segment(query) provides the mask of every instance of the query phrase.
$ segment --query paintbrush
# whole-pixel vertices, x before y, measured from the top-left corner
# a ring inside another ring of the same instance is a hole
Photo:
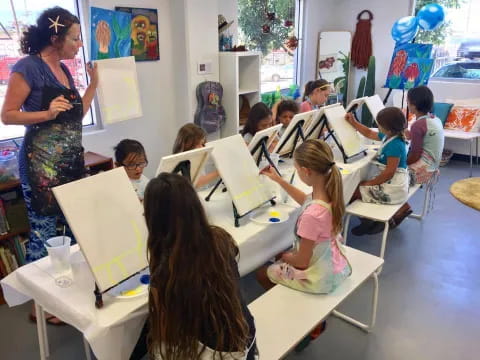
[[[38,231],[34,230],[31,232],[35,233],[35,234],[41,241],[42,237],[41,235]],[[51,246],[46,240],[45,242],[46,246],[51,247]]]

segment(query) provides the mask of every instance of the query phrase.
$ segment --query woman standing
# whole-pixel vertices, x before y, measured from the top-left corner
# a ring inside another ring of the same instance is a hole
[[[39,17],[36,24],[29,27],[23,34],[21,45],[22,52],[27,55],[16,63],[12,70],[1,114],[2,122],[7,125],[24,125],[26,130],[19,156],[20,179],[27,207],[31,230],[30,240],[27,246],[26,261],[33,261],[46,255],[44,242],[56,234],[57,221],[63,217],[50,188],[81,178],[85,174],[82,143],[82,118],[90,107],[98,81],[97,68],[89,66],[87,70],[91,82],[82,98],[76,88],[68,68],[60,61],[74,58],[83,44],[81,38],[79,19],[63,8],[56,7],[45,10]]]

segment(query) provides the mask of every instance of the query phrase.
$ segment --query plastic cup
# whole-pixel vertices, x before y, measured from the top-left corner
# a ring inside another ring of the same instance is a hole
[[[68,287],[72,282],[72,272],[70,260],[70,250],[71,238],[67,236],[57,236],[47,240],[46,248],[48,253],[53,270],[53,276],[57,285],[61,287]]]
[[[275,167],[279,168],[278,167],[280,156],[278,153],[272,153],[268,156],[270,156],[270,158],[275,166]]]

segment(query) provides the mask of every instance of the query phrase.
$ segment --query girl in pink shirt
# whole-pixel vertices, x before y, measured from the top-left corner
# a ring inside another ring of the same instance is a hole
[[[331,85],[324,79],[317,79],[319,80],[309,81],[305,86],[303,101],[300,106],[300,113],[306,112],[317,109],[321,106],[326,102],[331,91]]]
[[[345,210],[341,173],[334,161],[331,148],[324,141],[310,139],[301,144],[294,152],[294,166],[301,180],[306,184],[312,187],[312,194],[306,194],[280,177],[274,169],[270,167],[262,170],[263,174],[279,184],[294,200],[302,206],[293,234],[294,242],[292,250],[283,253],[278,261],[269,266],[265,266],[257,271],[257,279],[265,289],[269,289],[277,283],[300,291],[318,294],[328,294],[335,290],[352,272],[351,266],[342,250],[341,237],[342,220]],[[319,336],[325,328],[325,321],[316,327],[298,346],[297,351],[301,351],[312,340]]]

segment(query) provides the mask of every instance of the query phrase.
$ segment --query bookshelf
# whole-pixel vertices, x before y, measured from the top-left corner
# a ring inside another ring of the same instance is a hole
[[[239,114],[240,110],[240,97],[242,96],[247,99],[251,107],[256,103],[260,101],[260,76],[261,52],[219,52],[219,78],[224,90],[223,97],[223,103],[226,113],[227,120],[221,131],[221,136],[225,137],[237,134],[244,128],[240,124]]]
[[[19,266],[23,265],[24,257],[23,246],[17,236],[23,236],[26,240],[30,229],[28,223],[28,219],[25,204],[24,204],[20,181],[15,180],[5,183],[0,183],[0,199],[4,198],[6,193],[11,200],[3,201],[5,205],[7,221],[12,223],[11,228],[7,234],[0,235],[0,246],[9,250],[15,257]],[[89,151],[84,154],[86,169],[89,175],[94,175],[102,171],[106,171],[113,168],[113,162],[112,158],[104,156],[94,152]],[[0,289],[0,305],[5,303],[1,287]],[[10,206],[15,206],[15,212],[11,211]],[[5,275],[0,270],[0,279]],[[23,217],[23,221],[18,221],[18,217]],[[9,218],[8,214],[12,214]],[[18,254],[21,250],[22,254]],[[0,255],[0,262],[2,260]],[[13,218],[13,213],[15,218]]]

